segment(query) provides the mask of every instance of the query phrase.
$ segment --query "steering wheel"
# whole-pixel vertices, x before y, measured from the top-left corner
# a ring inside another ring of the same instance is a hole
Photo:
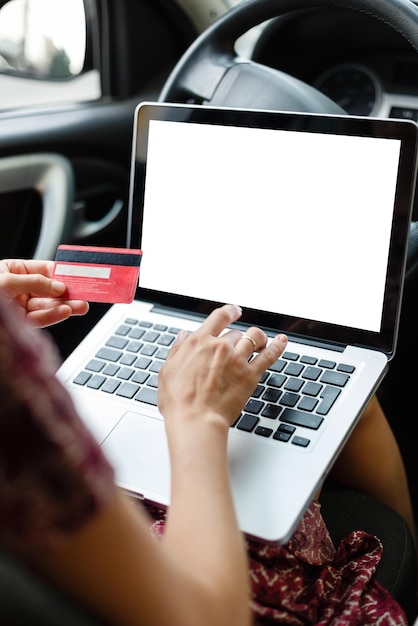
[[[173,69],[161,91],[159,101],[166,102],[203,104],[237,107],[338,114],[345,113],[339,105],[309,85],[285,73],[239,57],[234,50],[235,41],[252,28],[270,19],[303,9],[322,8],[341,8],[364,12],[394,28],[418,51],[418,8],[409,0],[245,0],[226,13],[205,30],[187,50]]]

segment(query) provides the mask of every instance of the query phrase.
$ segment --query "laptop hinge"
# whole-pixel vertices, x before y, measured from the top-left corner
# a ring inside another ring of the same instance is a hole
[[[290,340],[294,343],[299,343],[323,348],[341,353],[346,349],[346,345],[327,342],[310,338],[300,338],[299,336],[286,333]],[[192,313],[188,313],[184,311],[170,307],[169,310],[171,315],[184,319],[189,319],[195,321],[198,319],[204,320],[207,316],[206,314]],[[152,311],[156,313],[167,315],[168,307],[164,306],[154,305]],[[280,332],[280,329],[274,329],[262,327],[266,334],[271,337]],[[244,331],[248,328],[248,324],[241,324],[239,322],[231,325],[231,327]]]

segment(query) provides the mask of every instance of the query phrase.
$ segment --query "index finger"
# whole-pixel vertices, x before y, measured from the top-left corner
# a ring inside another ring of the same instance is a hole
[[[23,274],[40,274],[48,278],[51,278],[55,261],[49,260],[42,260],[32,259],[28,260],[16,259],[2,259],[0,262],[0,273]]]
[[[237,320],[241,317],[242,311],[239,306],[227,304],[220,307],[212,311],[196,332],[200,334],[204,333],[208,333],[214,336],[217,336],[228,327],[228,325]]]

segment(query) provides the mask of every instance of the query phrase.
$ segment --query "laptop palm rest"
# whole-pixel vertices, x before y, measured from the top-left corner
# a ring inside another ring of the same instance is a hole
[[[286,446],[278,450],[276,442],[271,446],[271,452],[266,452],[266,447],[235,431],[230,431],[228,442],[228,452],[231,482],[239,522],[242,529],[249,537],[257,538],[262,533],[263,540],[274,544],[286,541],[294,530],[290,520],[297,518],[300,511],[301,499],[305,499],[306,507],[313,495],[307,490],[304,495],[299,488],[297,494],[292,487],[293,481],[292,476],[300,483],[299,469],[295,463],[295,456],[288,453]],[[105,453],[114,465],[118,485],[138,497],[164,506],[170,503],[170,462],[164,424],[163,420],[134,412],[126,412],[102,444]],[[284,490],[281,481],[276,479],[284,473],[289,476],[288,489]],[[141,493],[138,493],[138,485],[141,485]]]

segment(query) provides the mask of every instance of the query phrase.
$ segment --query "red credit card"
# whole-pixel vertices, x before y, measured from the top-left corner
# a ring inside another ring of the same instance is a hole
[[[53,278],[65,283],[67,288],[62,297],[66,299],[85,300],[92,302],[119,303],[130,303],[134,298],[139,278],[139,270],[143,251],[135,249],[66,245],[60,245],[57,250],[53,273]]]

